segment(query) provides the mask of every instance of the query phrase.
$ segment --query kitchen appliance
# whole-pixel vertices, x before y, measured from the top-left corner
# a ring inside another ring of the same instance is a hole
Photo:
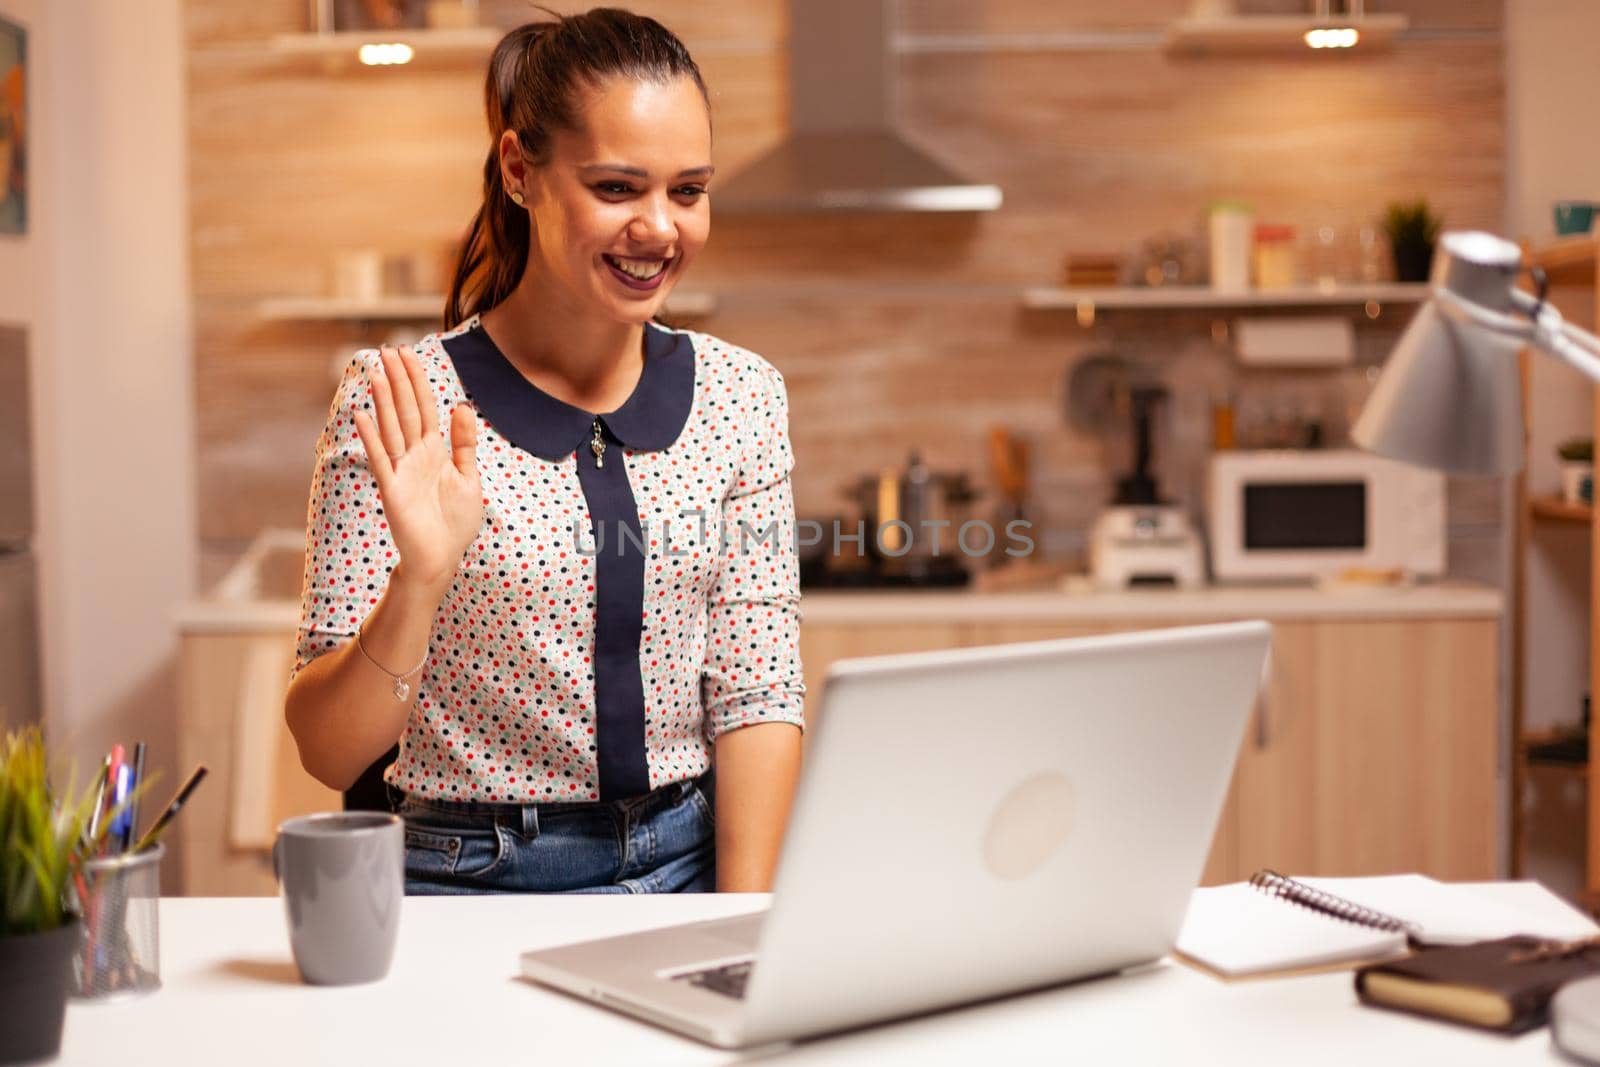
[[[970,567],[994,550],[989,534],[1002,539],[1005,534],[985,524],[981,531],[967,528],[972,503],[978,498],[965,471],[949,472],[934,471],[914,449],[904,467],[888,467],[860,479],[844,490],[859,508],[860,524],[836,520],[824,524],[819,543],[801,554],[801,581],[805,586],[960,586],[970,581]]]
[[[1441,474],[1354,450],[1271,450],[1215,453],[1210,463],[1208,491],[1208,529],[1213,577],[1220,581],[1241,580],[1296,581],[1332,577],[1349,568],[1402,571],[1421,576],[1439,576],[1445,571],[1445,481]]]
[[[1205,578],[1202,545],[1185,512],[1164,499],[1153,473],[1154,418],[1168,391],[1156,385],[1132,385],[1114,375],[1108,379],[1115,409],[1130,419],[1133,471],[1118,480],[1113,501],[1097,518],[1091,530],[1089,546],[1090,575],[1097,586],[1113,589],[1150,585],[1192,588],[1203,584]],[[1074,409],[1082,407],[1089,385],[1080,381]]]
[[[901,136],[896,128],[896,78],[899,60],[893,39],[892,0],[807,0],[788,4],[789,136],[742,171],[718,182],[716,197],[718,213],[953,212],[994,211],[1003,200],[1000,188],[962,176]]]
[[[1201,541],[1184,511],[1170,505],[1110,506],[1097,517],[1090,536],[1090,569],[1095,585],[1110,589],[1151,586],[1199,587],[1205,583],[1205,567]]]
[[[0,324],[0,729],[13,729],[38,722],[42,714],[38,620],[37,565],[31,546],[33,531],[31,427],[29,413],[28,336],[23,328]]]

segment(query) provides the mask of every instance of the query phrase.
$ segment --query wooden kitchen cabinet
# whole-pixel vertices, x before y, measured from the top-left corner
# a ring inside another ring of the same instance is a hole
[[[1202,882],[1239,881],[1263,865],[1294,874],[1347,875],[1415,871],[1453,880],[1497,877],[1496,816],[1498,600],[1481,592],[1466,596],[1433,592],[1434,604],[1408,607],[1427,616],[1327,618],[1350,605],[1275,621],[1272,672],[1264,701],[1253,710]],[[280,711],[293,644],[292,604],[273,624],[212,626],[201,620],[185,627],[180,675],[181,763],[205,762],[212,771],[212,801],[188,812],[174,829],[182,841],[186,893],[209,895],[274,893],[267,853],[277,821],[298,813],[337,809],[340,800],[302,772]],[[809,718],[815,726],[824,678],[832,661],[852,657],[1153,629],[1240,617],[1237,604],[1160,614],[1108,617],[1039,618],[1074,598],[982,598],[986,619],[973,618],[981,594],[960,594],[942,608],[914,593],[908,606],[887,608],[867,600],[808,598],[810,618],[800,628]]]
[[[225,632],[189,625],[181,637],[179,676],[179,753],[181,766],[207,765],[208,777],[198,802],[187,805],[169,833],[180,842],[182,894],[200,896],[271,895],[277,892],[269,856],[278,823],[296,815],[341,809],[341,796],[304,773],[282,711],[294,649],[293,630],[239,628]]]
[[[962,625],[954,623],[908,623],[892,625],[864,624],[801,625],[800,645],[804,680],[806,687],[805,710],[808,727],[814,727],[820,720],[820,699],[828,666],[837,659],[924,651],[960,647],[965,641]]]
[[[1416,871],[1443,879],[1493,879],[1497,874],[1496,815],[1498,737],[1497,618],[1466,618],[1294,620],[1275,622],[1270,681],[1248,724],[1223,813],[1202,878],[1202,885],[1241,880],[1263,866],[1291,874],[1354,875]],[[808,624],[801,630],[809,701],[817,699],[831,659],[894,645],[896,651],[984,645],[1190,625],[1203,620],[1142,618],[1111,621],[1043,621],[848,625],[835,622]]]
[[[1238,876],[1267,866],[1291,874],[1362,875],[1416,871],[1446,880],[1487,880],[1496,876],[1498,707],[1496,623],[1486,620],[1280,622],[1276,627],[1268,692],[1242,748],[1234,779],[1238,802]]]

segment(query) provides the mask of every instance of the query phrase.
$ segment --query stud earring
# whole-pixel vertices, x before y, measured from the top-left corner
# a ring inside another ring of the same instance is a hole
[[[525,203],[525,199],[522,193],[516,190],[511,190],[510,195],[511,199],[519,206],[523,206]]]

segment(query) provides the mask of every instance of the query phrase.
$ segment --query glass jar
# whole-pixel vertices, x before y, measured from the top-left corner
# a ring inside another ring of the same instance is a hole
[[[1297,279],[1297,270],[1295,248],[1295,231],[1292,226],[1277,224],[1257,224],[1254,230],[1254,269],[1256,286],[1261,289],[1281,289],[1294,287]]]

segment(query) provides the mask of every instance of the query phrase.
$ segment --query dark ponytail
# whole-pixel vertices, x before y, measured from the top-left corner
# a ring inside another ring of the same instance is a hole
[[[444,314],[444,329],[450,329],[504,301],[520,281],[530,253],[530,231],[528,211],[510,200],[503,182],[498,147],[504,130],[514,129],[525,157],[535,166],[547,162],[553,130],[578,128],[578,91],[615,75],[665,83],[677,77],[690,77],[710,107],[707,90],[697,66],[680,40],[657,21],[615,8],[596,8],[586,13],[526,24],[511,31],[497,44],[488,66],[484,101],[491,142],[484,168],[484,202],[474,216],[457,263]]]

